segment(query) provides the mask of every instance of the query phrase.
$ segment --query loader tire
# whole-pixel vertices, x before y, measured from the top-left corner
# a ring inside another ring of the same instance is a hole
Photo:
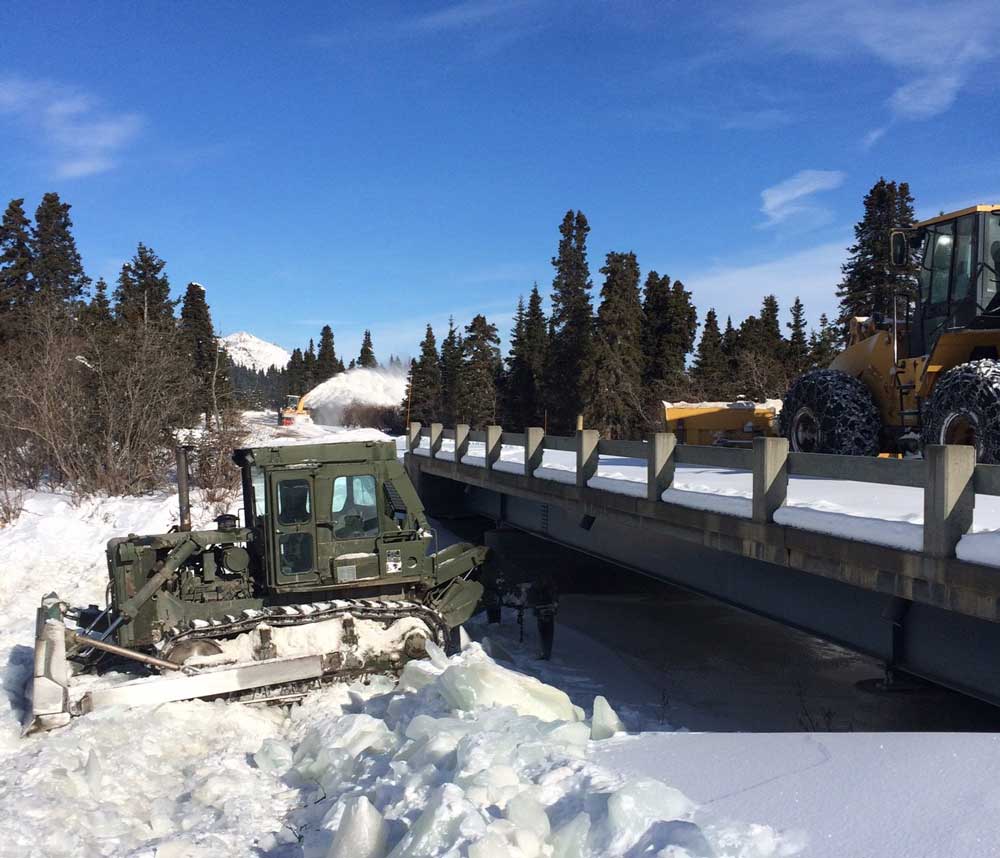
[[[804,373],[793,383],[784,400],[779,422],[781,434],[789,440],[789,448],[794,452],[808,452],[868,456],[878,455],[881,419],[870,391],[859,379],[838,370],[816,369]]]
[[[975,447],[977,462],[989,464],[1000,464],[1000,361],[985,359],[959,365],[947,371],[936,383],[931,395],[924,404],[922,419],[922,442],[924,446],[944,444],[967,444]]]

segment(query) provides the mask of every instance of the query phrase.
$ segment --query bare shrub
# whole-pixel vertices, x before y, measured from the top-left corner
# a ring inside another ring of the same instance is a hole
[[[227,511],[240,491],[240,471],[232,461],[232,452],[243,445],[247,436],[247,428],[239,411],[230,410],[220,413],[217,424],[214,420],[198,438],[195,444],[194,469],[195,484],[201,489],[206,502],[217,516]]]
[[[64,310],[40,308],[27,323],[23,337],[0,353],[0,375],[5,381],[0,392],[0,455],[10,464],[13,480],[21,485],[66,484],[81,495],[101,490],[113,494],[133,494],[149,490],[162,483],[171,457],[170,431],[190,415],[190,381],[178,357],[173,331],[142,325],[101,332],[82,330]]]
[[[353,401],[343,408],[342,421],[343,425],[351,427],[368,427],[382,430],[388,434],[398,435],[404,432],[404,416],[401,408],[394,406],[381,406]]]

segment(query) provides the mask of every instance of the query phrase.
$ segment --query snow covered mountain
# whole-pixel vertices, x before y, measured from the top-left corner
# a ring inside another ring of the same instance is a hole
[[[284,368],[290,359],[290,353],[282,347],[259,338],[247,332],[237,332],[220,338],[221,342],[234,364],[251,369],[265,371],[271,367]]]

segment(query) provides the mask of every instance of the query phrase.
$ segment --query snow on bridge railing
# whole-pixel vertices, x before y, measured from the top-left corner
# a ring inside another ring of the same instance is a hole
[[[937,558],[953,558],[958,541],[972,528],[976,494],[1000,496],[1000,465],[976,465],[974,448],[967,446],[927,446],[923,460],[848,456],[789,452],[787,439],[776,437],[755,437],[752,448],[679,445],[673,433],[654,433],[646,440],[601,440],[596,430],[579,429],[572,437],[547,435],[542,428],[530,427],[523,433],[504,432],[501,426],[489,426],[483,431],[474,431],[462,424],[446,432],[438,422],[426,428],[411,422],[408,435],[410,452],[417,449],[422,438],[429,438],[429,458],[437,458],[443,438],[455,439],[454,463],[462,464],[471,443],[484,444],[483,457],[476,456],[488,472],[495,472],[504,444],[524,448],[523,478],[534,479],[547,449],[575,453],[575,483],[579,490],[608,491],[587,485],[597,472],[600,456],[645,460],[647,468],[646,501],[660,503],[666,490],[672,488],[676,465],[693,465],[752,473],[752,521],[762,524],[774,523],[774,513],[787,503],[789,475],[793,476],[919,488],[923,490],[923,552]],[[520,477],[505,468],[504,477]]]

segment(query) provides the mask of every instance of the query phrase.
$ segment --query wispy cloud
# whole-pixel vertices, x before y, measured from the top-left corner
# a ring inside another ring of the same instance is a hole
[[[492,20],[525,5],[525,0],[468,0],[460,3],[443,7],[435,11],[413,17],[405,23],[407,28],[433,32],[442,32],[460,29]]]
[[[45,81],[36,81],[13,77],[0,77],[0,122],[6,116],[10,122],[16,123],[50,153],[54,174],[60,178],[75,178],[103,173],[117,166],[123,149],[136,138],[143,125],[141,115],[129,112],[116,112],[105,109],[93,96],[79,90]]]
[[[367,20],[334,32],[310,35],[307,42],[319,47],[341,47],[364,41],[393,42],[427,38],[431,36],[451,37],[466,60],[481,60],[499,53],[508,47],[540,31],[543,27],[537,12],[539,5],[535,0],[465,0],[456,4],[443,5],[436,9],[406,16]]]
[[[721,127],[725,130],[738,130],[761,131],[788,125],[794,120],[786,110],[775,108],[765,108],[765,109],[746,111],[739,111],[721,120]]]
[[[890,67],[902,81],[887,98],[890,116],[899,119],[926,119],[948,110],[977,66],[1000,55],[1000,23],[995,0],[972,0],[947,4],[925,0],[757,0],[735,24],[759,40],[779,49],[827,60],[852,60],[862,53]]]
[[[700,310],[714,307],[723,321],[729,315],[737,323],[751,313],[759,312],[762,295],[775,294],[781,307],[787,311],[796,296],[802,298],[810,321],[815,322],[821,313],[833,314],[836,308],[835,285],[841,277],[841,266],[845,258],[845,248],[849,243],[849,236],[845,234],[841,240],[812,247],[787,255],[763,261],[744,264],[719,266],[684,277],[685,284],[694,292]]]
[[[802,170],[791,177],[762,191],[761,196],[762,201],[761,210],[767,219],[764,226],[774,226],[786,220],[793,215],[800,215],[806,212],[814,214],[821,210],[807,199],[817,193],[835,189],[843,183],[845,175],[842,171],[819,170]]]
[[[862,144],[865,149],[869,149],[883,137],[888,130],[888,126],[883,126],[871,130],[865,134]]]

